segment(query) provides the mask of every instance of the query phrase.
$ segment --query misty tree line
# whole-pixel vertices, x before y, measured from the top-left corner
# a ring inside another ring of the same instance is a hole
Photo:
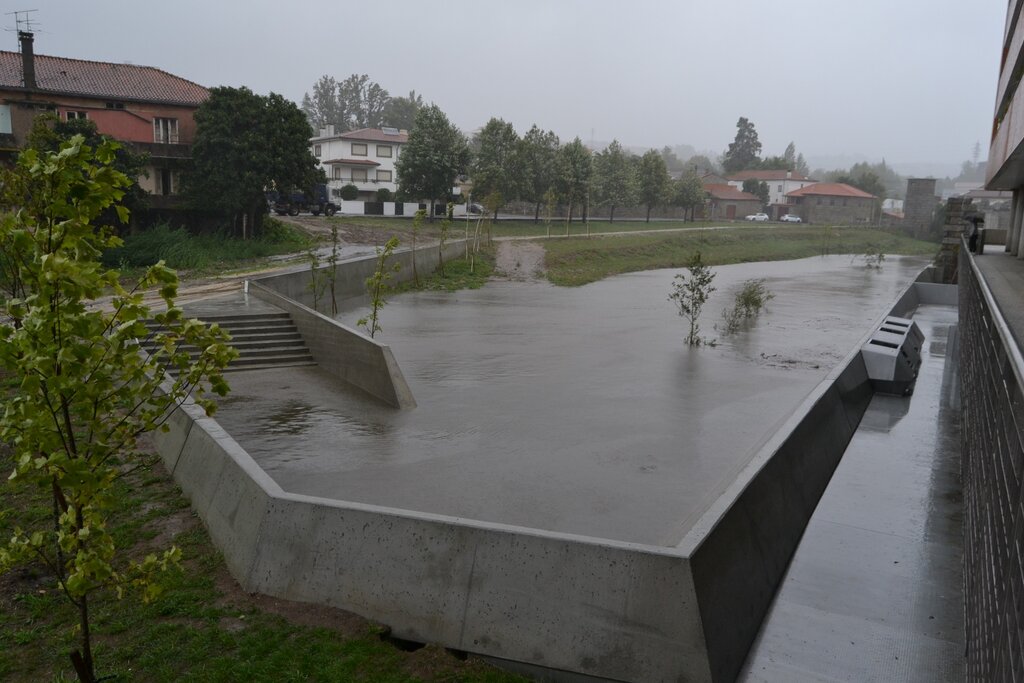
[[[328,75],[322,76],[313,86],[312,91],[304,95],[301,108],[309,120],[311,127],[316,131],[333,124],[340,131],[389,126],[404,129],[412,129],[417,112],[423,107],[423,98],[413,90],[406,96],[392,97],[388,91],[365,75],[354,74],[340,81]]]

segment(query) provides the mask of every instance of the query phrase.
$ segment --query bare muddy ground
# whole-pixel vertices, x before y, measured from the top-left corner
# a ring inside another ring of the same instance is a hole
[[[538,242],[514,240],[497,241],[495,277],[515,281],[530,281],[537,280],[543,277],[545,252],[544,247]]]

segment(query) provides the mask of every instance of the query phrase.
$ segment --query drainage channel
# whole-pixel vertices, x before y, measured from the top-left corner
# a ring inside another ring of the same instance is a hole
[[[913,397],[874,396],[807,528],[740,676],[739,681],[927,681],[962,680],[964,643],[962,599],[962,515],[960,469],[960,421],[957,364],[957,309],[950,306],[927,305],[919,307],[912,317],[925,334],[922,363]]]

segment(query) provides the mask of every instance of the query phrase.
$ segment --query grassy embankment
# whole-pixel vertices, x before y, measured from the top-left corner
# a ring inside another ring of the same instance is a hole
[[[663,268],[683,267],[696,251],[700,251],[704,262],[713,265],[792,259],[835,254],[859,255],[871,251],[890,254],[934,256],[939,250],[938,243],[916,240],[889,230],[858,228],[832,228],[813,226],[781,227],[733,228],[677,233],[669,235],[640,235],[612,236],[593,239],[566,239],[545,241],[547,275],[552,283],[564,286],[578,286],[620,273]]]
[[[163,259],[167,265],[192,277],[219,274],[232,269],[247,269],[269,256],[302,252],[317,244],[317,240],[290,225],[268,217],[259,238],[244,240],[219,234],[192,235],[184,229],[156,226],[125,238],[123,246],[106,252],[103,257],[104,265],[119,268],[125,275]]]
[[[165,594],[148,606],[130,598],[119,601],[111,594],[100,594],[89,603],[98,674],[113,682],[242,681],[329,681],[509,683],[522,680],[471,659],[464,661],[435,645],[407,653],[386,640],[384,628],[338,610],[247,595],[233,582],[205,530],[161,466],[117,485],[117,506],[109,522],[119,548],[129,548],[133,558],[174,543],[183,551],[183,570],[169,577]],[[25,567],[0,576],[0,680],[21,683],[76,680],[67,654],[78,645],[76,632],[77,614],[41,567]],[[51,520],[52,510],[44,492],[14,492],[6,481],[0,483],[0,495],[11,515],[0,520],[0,536],[5,542],[14,525]],[[0,471],[6,476],[12,467],[9,455],[0,452]]]

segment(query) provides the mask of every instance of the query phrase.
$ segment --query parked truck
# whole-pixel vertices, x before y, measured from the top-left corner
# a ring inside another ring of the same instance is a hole
[[[316,216],[322,213],[327,216],[331,216],[338,212],[340,207],[329,199],[327,184],[317,184],[310,192],[270,193],[269,199],[273,210],[278,216],[288,215],[295,216],[302,212],[308,212]]]

